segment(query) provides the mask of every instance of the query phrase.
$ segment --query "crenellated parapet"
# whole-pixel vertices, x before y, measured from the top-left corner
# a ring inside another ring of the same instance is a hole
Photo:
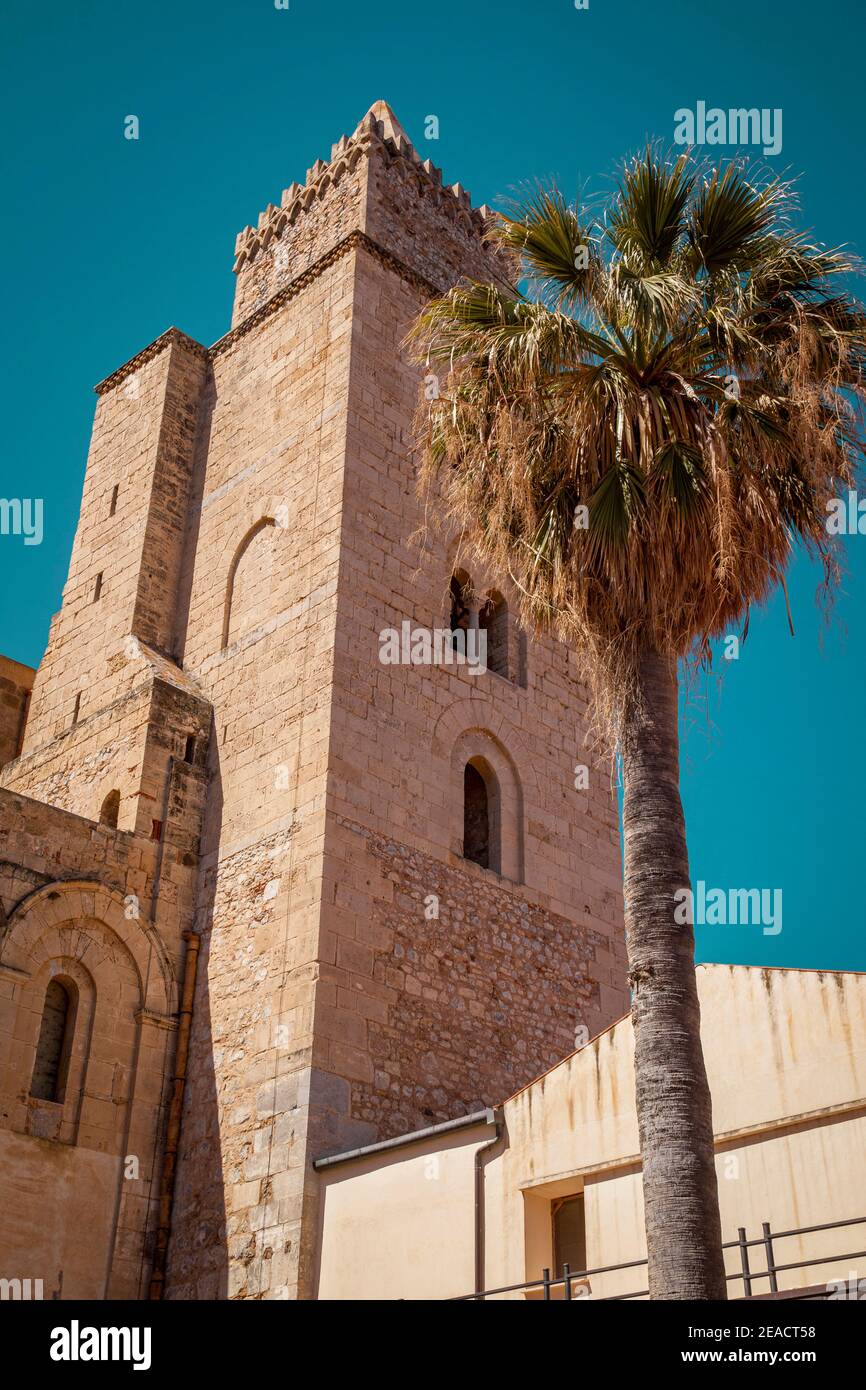
[[[307,172],[305,184],[292,183],[283,193],[279,206],[270,203],[259,216],[256,227],[246,226],[236,240],[234,270],[238,277],[233,326],[240,323],[283,287],[305,271],[353,232],[361,232],[440,291],[468,271],[484,277],[497,267],[485,242],[493,214],[486,205],[474,209],[469,193],[459,184],[444,184],[441,170],[428,159],[422,160],[387,103],[376,102],[350,137],[343,136],[332,148],[330,162],[317,160]]]

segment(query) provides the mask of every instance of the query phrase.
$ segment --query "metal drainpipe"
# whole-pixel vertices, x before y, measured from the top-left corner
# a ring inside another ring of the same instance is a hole
[[[501,1110],[493,1110],[493,1119],[495,1133],[492,1139],[479,1146],[474,1155],[474,1242],[475,1264],[475,1293],[481,1293],[484,1289],[485,1263],[485,1249],[484,1244],[485,1232],[484,1175],[483,1162],[484,1156],[498,1144],[502,1136],[503,1119]]]
[[[183,938],[187,944],[175,1059],[174,1076],[168,1116],[160,1182],[159,1203],[159,1220],[156,1235],[153,1263],[148,1298],[155,1301],[161,1300],[163,1296],[177,1158],[186,1075],[193,1002],[200,938],[196,932],[184,932]]]

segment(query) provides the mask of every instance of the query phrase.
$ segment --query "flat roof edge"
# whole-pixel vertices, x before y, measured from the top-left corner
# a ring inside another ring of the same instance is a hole
[[[499,1108],[490,1107],[480,1111],[403,1135],[333,1155],[325,1156],[313,1160],[312,1165],[315,1170],[320,1171],[356,1159],[398,1148],[411,1143],[421,1141],[431,1137],[483,1124],[491,1125],[497,1122],[500,1113]]]

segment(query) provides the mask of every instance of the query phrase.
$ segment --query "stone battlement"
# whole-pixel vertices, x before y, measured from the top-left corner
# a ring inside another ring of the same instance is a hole
[[[237,237],[234,269],[237,279],[232,328],[243,322],[287,283],[298,278],[353,233],[362,233],[424,280],[432,293],[443,292],[464,276],[487,278],[505,273],[505,264],[488,244],[488,233],[493,215],[487,205],[473,209],[469,193],[458,183],[448,186],[430,159],[423,162],[386,102],[376,102],[350,137],[343,136],[333,147],[330,164],[319,160],[308,170],[305,185],[293,183],[284,191],[279,207],[270,203],[259,216],[257,227],[247,227]]]
[[[246,226],[236,238],[234,272],[238,273],[276,240],[347,174],[352,174],[363,157],[378,149],[389,164],[398,161],[401,175],[414,180],[421,195],[431,198],[446,215],[483,237],[492,214],[486,204],[473,209],[470,195],[459,182],[449,186],[443,183],[442,171],[428,159],[423,162],[387,102],[379,101],[367,113],[351,137],[344,136],[332,147],[330,163],[318,159],[309,170],[304,184],[293,183],[283,191],[280,206],[270,204],[260,213],[256,227]]]
[[[308,171],[305,184],[292,183],[283,193],[279,207],[271,203],[260,213],[256,227],[247,226],[237,235],[233,270],[238,279],[231,329],[209,348],[172,326],[94,387],[99,396],[111,391],[173,343],[208,361],[226,350],[341,257],[361,247],[430,297],[444,292],[464,274],[485,278],[508,273],[503,257],[488,245],[488,234],[495,215],[486,204],[474,209],[469,193],[458,183],[446,185],[441,172],[429,159],[423,162],[387,102],[376,102],[350,137],[344,136],[332,147],[330,163],[318,159]]]

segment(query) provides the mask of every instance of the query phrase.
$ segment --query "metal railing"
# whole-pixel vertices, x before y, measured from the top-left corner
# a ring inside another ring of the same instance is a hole
[[[809,1234],[866,1224],[866,1216],[773,1232],[769,1222],[762,1222],[762,1236],[748,1239],[745,1227],[738,1228],[738,1239],[723,1243],[723,1250],[739,1250],[741,1270],[726,1275],[726,1281],[742,1281],[744,1293],[737,1298],[744,1300],[777,1296],[790,1299],[827,1297],[820,1289],[792,1290],[779,1290],[778,1275],[787,1271],[821,1265],[835,1265],[842,1262],[866,1257],[866,1250],[797,1259],[786,1263],[777,1263],[774,1243]],[[478,1301],[504,1294],[542,1290],[542,1301],[552,1301],[552,1291],[561,1289],[564,1302],[588,1297],[596,1301],[623,1301],[648,1297],[648,1288],[596,1298],[585,1290],[584,1283],[592,1276],[646,1267],[648,1262],[646,1258],[573,1272],[565,1262],[562,1277],[551,1278],[550,1269],[544,1268],[542,1278],[459,1296],[448,1301]],[[756,1269],[751,1268],[749,1252],[754,1247],[762,1247],[767,1267]],[[769,1280],[768,1292],[754,1293],[753,1285],[760,1280]]]
[[[770,1295],[780,1293],[777,1276],[786,1271],[821,1265],[834,1265],[844,1261],[866,1257],[866,1250],[855,1251],[842,1254],[825,1255],[807,1259],[799,1259],[786,1263],[776,1263],[774,1241],[780,1241],[818,1232],[866,1224],[866,1216],[787,1230],[773,1232],[768,1222],[763,1222],[761,1238],[747,1239],[745,1228],[739,1228],[737,1241],[728,1243],[727,1249],[735,1246],[740,1250],[741,1272],[726,1277],[743,1280],[744,1298],[767,1296],[754,1293],[752,1286],[755,1280],[768,1279]],[[749,1250],[754,1246],[763,1246],[766,1258],[766,1268],[757,1271],[750,1269]],[[782,1291],[783,1296],[791,1296],[789,1291]],[[815,1295],[807,1293],[801,1296],[809,1297]]]

